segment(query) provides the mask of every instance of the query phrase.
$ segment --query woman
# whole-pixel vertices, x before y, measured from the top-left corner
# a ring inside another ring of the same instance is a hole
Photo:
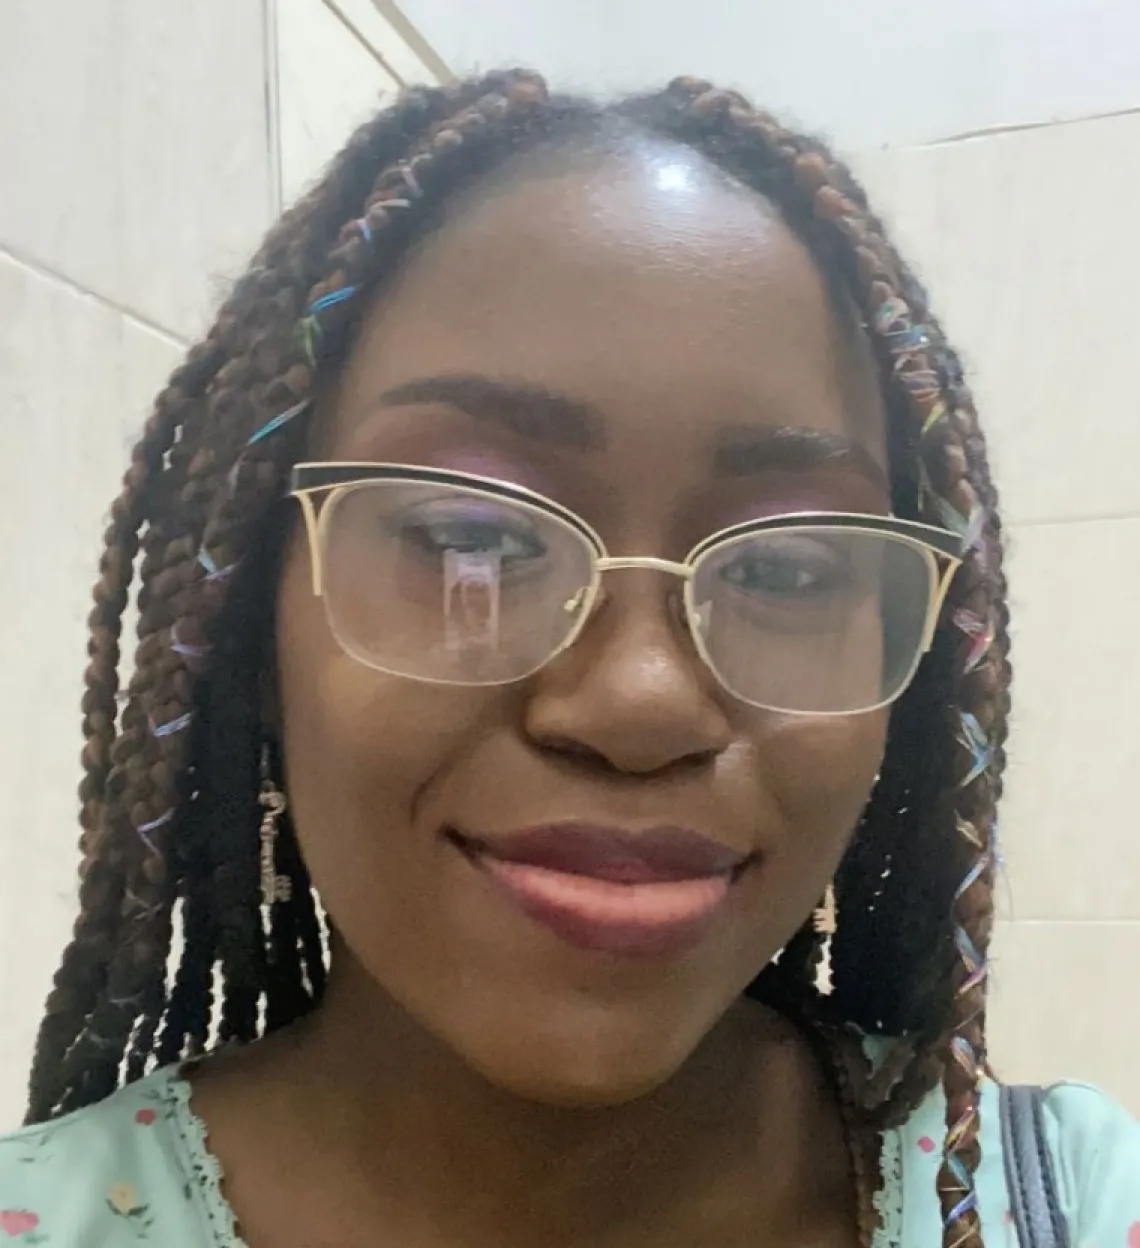
[[[316,188],[273,231],[211,330],[159,398],[113,511],[92,618],[85,714],[82,912],[47,1006],[31,1079],[30,1127],[0,1144],[0,1227],[18,1244],[319,1245],[991,1245],[1011,1242],[995,1086],[987,1073],[984,1017],[994,846],[1010,677],[999,517],[976,416],[956,358],[855,183],[826,151],[730,94],[691,80],[607,108],[549,95],[537,77],[519,71],[409,95],[361,129]],[[1045,1100],[1046,1127],[1073,1243],[1136,1245],[1140,1128],[1093,1090],[1064,1086]],[[121,621],[137,565],[140,639],[126,702],[118,715]]]

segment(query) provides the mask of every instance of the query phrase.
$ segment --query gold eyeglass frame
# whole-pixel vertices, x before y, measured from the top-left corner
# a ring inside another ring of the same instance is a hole
[[[298,500],[306,524],[314,595],[324,600],[326,617],[336,641],[349,656],[375,670],[424,683],[462,687],[491,687],[515,684],[532,676],[577,642],[592,617],[601,591],[604,572],[633,569],[656,571],[682,578],[686,625],[697,654],[716,680],[734,697],[747,704],[778,713],[819,718],[866,714],[894,703],[911,684],[924,655],[929,651],[950,584],[963,559],[962,538],[956,533],[920,522],[895,517],[843,512],[797,512],[767,516],[729,526],[699,541],[681,562],[650,556],[611,556],[601,536],[587,521],[557,501],[518,485],[474,474],[414,465],[356,462],[309,462],[297,464],[292,471],[290,495]],[[578,618],[565,641],[532,669],[508,680],[462,681],[416,676],[393,670],[364,657],[357,646],[342,635],[324,590],[324,569],[329,529],[338,501],[354,489],[388,481],[457,487],[473,495],[507,502],[551,520],[587,542],[592,552],[590,581],[578,606]],[[922,640],[911,665],[896,692],[873,705],[848,711],[805,711],[773,706],[742,696],[724,679],[709,653],[699,625],[700,614],[692,595],[696,571],[704,556],[739,538],[765,532],[791,532],[822,527],[872,535],[888,535],[921,551],[931,568],[930,595]]]

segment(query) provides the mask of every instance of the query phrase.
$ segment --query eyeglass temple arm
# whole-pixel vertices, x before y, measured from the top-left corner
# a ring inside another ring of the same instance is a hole
[[[928,653],[932,647],[937,627],[950,586],[955,574],[962,563],[960,559],[948,558],[946,566],[937,585],[933,587],[931,605],[928,615],[921,653]]]
[[[313,491],[299,490],[293,493],[300,506],[307,532],[313,593],[315,597],[323,597],[323,572],[321,552],[324,508],[319,514],[313,499]]]

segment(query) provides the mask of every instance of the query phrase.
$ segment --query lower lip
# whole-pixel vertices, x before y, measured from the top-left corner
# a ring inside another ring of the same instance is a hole
[[[718,910],[727,900],[732,880],[731,874],[673,881],[622,884],[478,854],[473,861],[486,872],[508,898],[533,920],[543,925],[568,944],[582,950],[630,956],[655,957],[679,953],[699,943]]]

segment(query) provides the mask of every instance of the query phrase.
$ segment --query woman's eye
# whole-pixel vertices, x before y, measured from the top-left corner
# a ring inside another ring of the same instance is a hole
[[[537,534],[526,526],[490,518],[476,517],[427,517],[415,518],[405,517],[400,527],[402,539],[433,555],[441,555],[448,551],[466,554],[496,555],[503,565],[541,558],[546,554],[546,547]]]
[[[814,542],[775,548],[770,547],[745,551],[721,568],[721,577],[735,588],[749,594],[791,598],[804,598],[838,591],[844,584],[842,563],[835,553]]]

